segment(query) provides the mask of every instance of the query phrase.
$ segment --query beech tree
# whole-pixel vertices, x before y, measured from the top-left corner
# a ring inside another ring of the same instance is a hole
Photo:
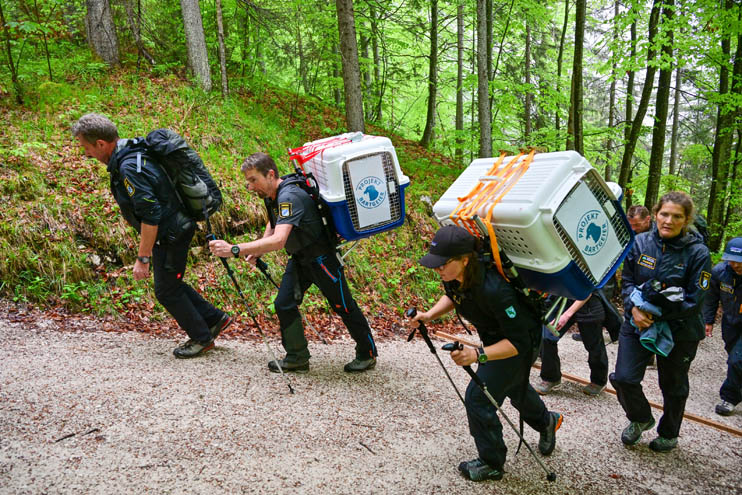
[[[210,70],[201,13],[198,0],[180,0],[185,33],[189,67],[196,78],[200,87],[206,91],[211,91],[212,85]]]
[[[86,0],[87,11],[85,21],[88,42],[95,53],[108,65],[119,65],[119,55],[118,40],[112,16],[110,4],[108,0]]]
[[[336,0],[336,4],[343,80],[344,85],[346,122],[349,130],[365,132],[365,126],[363,108],[363,96],[361,86],[360,69],[358,57],[358,50],[355,25],[355,18],[352,0]]]

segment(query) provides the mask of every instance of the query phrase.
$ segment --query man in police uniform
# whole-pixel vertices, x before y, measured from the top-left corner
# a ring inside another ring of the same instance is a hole
[[[129,148],[129,140],[119,138],[116,126],[107,117],[97,114],[86,114],[72,126],[72,132],[84,150],[85,156],[96,159],[105,164],[110,175],[111,191],[126,221],[140,233],[138,254],[133,270],[134,280],[142,280],[149,277],[151,264],[154,274],[155,295],[157,299],[173,317],[189,336],[189,340],[173,351],[176,358],[189,358],[201,355],[214,347],[214,338],[233,321],[228,315],[216,308],[183,281],[189,247],[196,228],[195,223],[186,213],[162,168],[147,158],[143,158],[138,166],[136,152]]]
[[[232,245],[222,240],[210,241],[210,247],[213,254],[222,257],[244,257],[253,264],[260,255],[285,248],[290,257],[274,305],[280,324],[282,340],[286,355],[279,363],[282,370],[302,373],[308,371],[310,355],[298,307],[306,290],[313,284],[319,288],[335,312],[339,314],[356,344],[356,358],[344,367],[345,372],[361,372],[373,368],[376,363],[377,350],[367,321],[352,297],[334,247],[326,235],[320,214],[313,200],[301,187],[280,177],[275,163],[270,156],[264,153],[254,153],[245,160],[241,167],[248,184],[248,189],[255,192],[265,203],[269,218],[269,222],[261,239],[249,242]],[[271,371],[278,372],[279,368],[272,360],[268,365]]]
[[[729,240],[722,256],[722,261],[712,269],[711,286],[705,302],[704,311],[705,330],[708,337],[712,337],[712,329],[720,300],[723,313],[722,324],[722,336],[728,356],[727,362],[728,366],[727,377],[720,390],[721,402],[715,406],[715,412],[720,415],[727,416],[732,414],[736,405],[742,402],[742,237],[737,237]]]

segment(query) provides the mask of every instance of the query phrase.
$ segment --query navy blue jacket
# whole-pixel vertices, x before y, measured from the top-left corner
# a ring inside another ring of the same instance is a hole
[[[698,341],[703,339],[705,335],[704,326],[701,315],[704,299],[711,285],[711,268],[709,252],[698,235],[689,233],[667,240],[661,238],[655,225],[650,231],[637,235],[623,266],[622,277],[622,295],[624,302],[624,325],[628,324],[633,306],[630,296],[634,288],[638,287],[648,280],[655,279],[662,283],[662,287],[678,286],[684,288],[685,296],[684,301],[671,311],[665,313],[656,321],[667,321],[675,341]]]
[[[135,141],[121,139],[118,143],[106,167],[110,175],[110,185],[111,191],[126,221],[139,232],[141,232],[141,223],[158,226],[158,241],[174,242],[187,227],[192,226],[192,221],[185,213],[172,185],[160,166],[145,155],[141,155],[141,168],[137,163],[137,151],[142,151],[128,146]]]
[[[480,267],[478,278],[468,290],[462,292],[459,281],[444,282],[445,293],[453,302],[460,315],[472,323],[477,330],[484,345],[488,346],[507,338],[518,351],[519,356],[528,357],[532,350],[532,335],[540,335],[541,323],[528,306],[522,303],[515,290],[493,267],[484,269],[484,265],[479,261]]]
[[[705,324],[713,324],[720,301],[723,313],[722,320],[722,333],[725,342],[731,342],[742,336],[742,275],[737,275],[732,269],[728,262],[720,262],[712,268],[711,286],[705,302],[703,312]]]

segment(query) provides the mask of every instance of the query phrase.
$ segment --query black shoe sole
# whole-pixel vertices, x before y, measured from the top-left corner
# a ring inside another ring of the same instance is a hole
[[[200,351],[194,354],[190,355],[185,355],[179,354],[175,351],[179,350],[177,348],[173,353],[176,358],[181,359],[188,359],[198,357],[214,349],[214,345],[213,340],[210,344],[205,347]]]
[[[297,373],[301,374],[309,372],[309,365],[307,362],[305,365],[291,366],[281,365],[281,370],[277,367],[272,367],[269,363],[268,368],[270,372],[276,373],[280,373],[280,371],[287,372]]]

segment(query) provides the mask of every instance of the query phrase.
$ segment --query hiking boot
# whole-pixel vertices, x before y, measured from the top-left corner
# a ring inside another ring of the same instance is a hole
[[[222,331],[232,324],[233,320],[228,314],[224,313],[223,315],[217,323],[209,328],[210,333],[213,341],[219,336]]]
[[[542,455],[547,456],[551,454],[555,447],[555,434],[562,424],[563,416],[561,413],[553,412],[549,412],[549,423],[546,429],[540,433],[540,437],[538,447]]]
[[[578,332],[576,332],[572,334],[572,339],[576,341],[581,341],[583,340],[581,334]]]
[[[583,393],[590,396],[599,396],[606,387],[606,385],[599,385],[594,383],[590,383],[582,388]]]
[[[667,452],[673,450],[677,445],[677,438],[667,438],[659,436],[651,441],[649,445],[650,449],[656,452]]]
[[[374,368],[376,364],[376,358],[373,357],[369,358],[362,358],[356,357],[354,360],[344,366],[344,371],[349,373],[360,372],[366,371]]]
[[[633,445],[638,442],[643,432],[652,428],[655,424],[654,418],[652,418],[647,422],[636,422],[632,421],[623,431],[621,435],[621,441],[626,445]]]
[[[728,416],[732,414],[735,408],[735,405],[727,401],[723,400],[715,406],[715,413],[724,416]]]
[[[541,395],[545,395],[549,393],[554,388],[561,384],[561,379],[557,381],[551,382],[553,381],[547,381],[539,378],[539,381],[532,385],[535,390]]]
[[[197,357],[213,349],[214,345],[213,339],[207,342],[198,342],[190,339],[183,344],[175,349],[174,349],[173,353],[176,358],[192,358]]]
[[[268,364],[268,367],[271,372],[278,373],[282,370],[285,372],[307,373],[309,369],[309,364],[308,360],[300,361],[288,361],[285,357],[279,361],[280,367],[280,371],[276,361],[271,360]]]
[[[472,481],[499,480],[503,478],[503,471],[492,467],[482,461],[482,460],[478,458],[467,462],[461,462],[458,467],[458,470],[468,479]]]

